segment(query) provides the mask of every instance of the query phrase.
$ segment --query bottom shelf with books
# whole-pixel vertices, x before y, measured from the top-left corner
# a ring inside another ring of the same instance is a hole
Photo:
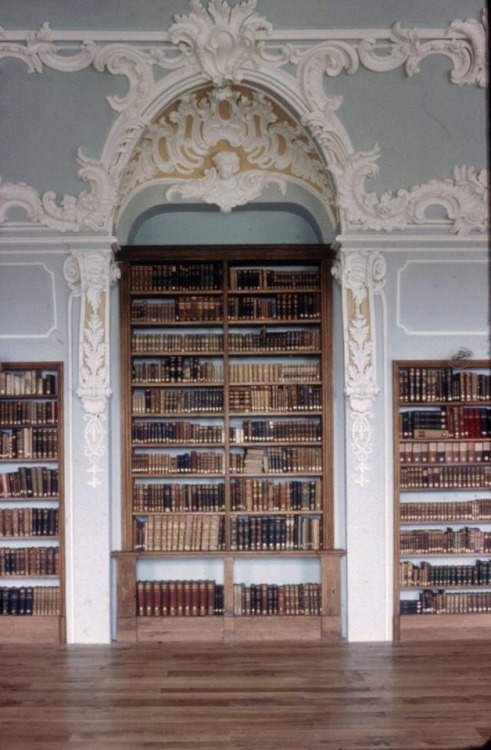
[[[18,643],[57,644],[65,642],[65,625],[64,618],[61,614],[62,607],[60,586],[44,585],[33,585],[23,581],[22,584],[7,584],[4,579],[0,584],[0,643]]]
[[[284,584],[271,580],[271,571],[279,558],[272,553],[252,558],[240,553],[211,553],[200,560],[194,559],[198,573],[196,577],[178,578],[176,572],[189,557],[172,553],[165,557],[136,552],[114,552],[117,581],[117,617],[116,640],[129,642],[150,641],[221,641],[225,642],[259,640],[337,640],[341,639],[340,562],[344,552],[339,549],[320,552],[281,554],[281,569],[284,576],[291,562],[298,567],[299,557],[308,569],[312,564],[318,568],[318,580]],[[165,578],[155,574],[155,570],[161,571],[164,567]],[[259,572],[263,582],[254,582],[250,577],[258,577]]]

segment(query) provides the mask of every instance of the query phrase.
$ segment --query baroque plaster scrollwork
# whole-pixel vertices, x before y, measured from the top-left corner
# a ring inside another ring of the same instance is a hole
[[[84,431],[84,452],[89,461],[89,486],[95,488],[100,485],[99,474],[103,473],[102,460],[104,456],[106,432],[104,425],[108,400],[111,394],[109,368],[109,293],[111,285],[119,278],[120,272],[115,263],[111,252],[90,250],[73,252],[65,262],[64,273],[70,289],[77,295],[81,296],[79,347],[78,385],[76,392],[82,403],[86,425]]]
[[[279,177],[257,170],[249,170],[240,174],[240,161],[235,151],[220,151],[213,158],[214,167],[205,170],[205,176],[198,180],[187,181],[180,185],[175,184],[166,191],[166,196],[169,201],[177,194],[185,198],[195,198],[218,205],[222,213],[229,213],[234,206],[243,205],[260,196],[268,184],[275,183],[279,188],[282,194],[286,194],[286,181]]]
[[[444,225],[454,233],[465,235],[474,230],[484,232],[489,226],[488,202],[489,198],[487,169],[477,172],[474,168],[463,165],[454,168],[453,179],[432,180],[425,184],[400,190],[395,195],[389,191],[380,196],[366,191],[365,180],[378,174],[378,147],[368,152],[360,152],[349,155],[344,163],[331,164],[330,168],[335,180],[338,206],[348,227],[366,230],[404,230],[410,226],[427,225]],[[444,210],[445,218],[432,219],[427,210],[436,206]]]
[[[360,485],[369,483],[370,457],[373,446],[372,407],[378,391],[376,367],[376,341],[373,302],[374,295],[380,292],[385,282],[386,262],[379,251],[346,251],[341,248],[338,253],[337,260],[333,268],[333,275],[341,286],[343,298],[343,317],[345,360],[345,392],[348,402],[351,431],[351,447],[357,462],[356,470],[357,474],[356,483]]]
[[[186,16],[176,16],[176,23],[169,28],[170,39],[184,53],[186,62],[197,72],[202,72],[205,78],[219,87],[231,82],[239,83],[242,79],[244,67],[259,65],[258,32],[261,31],[268,36],[272,31],[272,25],[254,12],[257,0],[249,0],[230,7],[222,0],[210,0],[206,9],[199,0],[191,0],[192,12]]]
[[[107,102],[119,115],[100,160],[86,158],[79,150],[80,178],[90,184],[90,190],[58,198],[52,190],[40,196],[33,188],[22,183],[3,182],[0,186],[0,222],[5,223],[12,207],[23,208],[29,221],[61,231],[108,231],[113,223],[120,181],[137,143],[149,125],[143,115],[156,90],[155,67],[181,76],[186,91],[185,80],[197,77],[221,87],[251,77],[260,67],[272,89],[291,90],[301,103],[300,121],[311,132],[336,180],[344,229],[372,229],[390,231],[416,225],[439,223],[428,219],[430,205],[442,206],[448,217],[439,224],[461,234],[487,230],[487,172],[477,172],[468,166],[458,167],[453,180],[444,179],[380,196],[365,191],[365,179],[378,173],[378,152],[354,153],[348,135],[336,114],[343,99],[325,94],[325,78],[356,73],[362,65],[378,73],[403,65],[408,76],[418,71],[422,59],[435,54],[447,56],[453,63],[451,78],[455,83],[486,85],[486,13],[480,22],[474,19],[456,20],[443,30],[404,29],[400,24],[374,33],[369,30],[347,31],[344,40],[337,31],[334,40],[329,29],[311,31],[299,39],[294,32],[276,32],[265,18],[255,14],[256,0],[229,5],[223,0],[190,0],[190,14],[179,16],[157,44],[142,32],[141,38],[124,41],[124,32],[107,33],[105,42],[91,40],[87,32],[80,36],[53,31],[46,22],[38,32],[8,32],[0,29],[0,58],[15,58],[25,63],[29,72],[40,74],[47,68],[68,74],[92,66],[98,71],[126,77],[129,91],[122,97],[108,97]]]
[[[170,185],[165,192],[168,201],[177,195],[217,204],[225,213],[237,205],[243,205],[261,194],[268,184],[275,184],[284,195],[288,179],[300,180],[321,198],[332,221],[337,221],[331,208],[335,204],[331,180],[325,166],[307,133],[265,95],[251,90],[227,86],[222,88],[209,88],[184,96],[172,111],[164,113],[147,131],[135,150],[133,157],[122,179],[120,192],[122,207],[135,191],[147,182],[162,182]]]

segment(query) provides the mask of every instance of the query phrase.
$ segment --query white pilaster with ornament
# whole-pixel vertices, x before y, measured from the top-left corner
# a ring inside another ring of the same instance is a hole
[[[386,639],[390,639],[387,597],[389,563],[387,546],[384,542],[388,537],[386,504],[387,500],[387,473],[385,458],[389,447],[380,445],[385,441],[383,403],[377,396],[384,386],[379,381],[379,371],[383,377],[384,369],[378,361],[378,348],[383,355],[384,319],[382,308],[386,268],[386,261],[377,249],[364,249],[341,242],[333,270],[333,274],[341,287],[343,324],[346,457],[345,465],[347,549],[347,615],[348,639],[354,641],[380,640],[382,632]]]
[[[69,394],[74,434],[83,435],[83,442],[78,444],[78,453],[70,457],[70,481],[71,491],[67,545],[67,641],[79,643],[110,642],[110,556],[108,552],[110,535],[110,442],[107,414],[111,394],[109,365],[110,307],[110,288],[119,276],[109,239],[102,239],[87,249],[73,250],[65,262],[64,274],[72,294],[69,305],[69,325],[73,327],[75,344],[72,348],[70,365],[72,390]],[[75,332],[78,326],[78,338]]]

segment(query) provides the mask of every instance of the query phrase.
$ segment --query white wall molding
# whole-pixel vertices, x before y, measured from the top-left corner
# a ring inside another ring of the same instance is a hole
[[[369,473],[371,469],[369,458],[373,448],[372,409],[375,398],[379,391],[376,368],[376,336],[373,306],[374,295],[380,293],[385,281],[386,263],[381,253],[375,250],[368,251],[347,249],[340,246],[333,270],[333,275],[341,286],[342,296],[345,384],[350,423],[348,427],[351,437],[351,448],[357,460],[357,475],[356,483],[363,486],[369,482]]]
[[[100,483],[99,475],[104,471],[102,463],[106,450],[107,434],[104,426],[108,401],[111,394],[110,382],[109,317],[110,306],[109,301],[110,287],[120,276],[119,268],[115,265],[112,250],[100,250],[73,251],[64,264],[64,274],[70,288],[75,296],[81,296],[81,304],[78,355],[78,386],[76,392],[81,401],[84,412],[85,427],[84,434],[85,445],[84,452],[89,462],[89,487],[96,488]]]
[[[355,229],[382,231],[405,230],[411,227],[420,227],[426,229],[446,227],[450,232],[465,235],[473,231],[485,232],[489,227],[489,204],[488,173],[486,169],[477,172],[474,168],[466,166],[454,167],[453,179],[436,180],[408,189],[400,189],[396,194],[386,193],[381,196],[365,191],[365,180],[378,174],[379,168],[376,162],[380,154],[376,148],[369,152],[352,153],[344,163],[331,164],[330,168],[336,183],[337,204],[344,217],[344,223],[349,231]],[[427,216],[429,209],[436,206],[445,211],[445,218],[431,219]]]
[[[34,188],[22,183],[0,182],[0,224],[5,224],[12,209],[22,208],[30,222],[62,232],[96,231],[107,234],[113,228],[121,180],[137,143],[150,123],[145,114],[172,89],[176,98],[185,96],[199,82],[220,85],[262,79],[273,96],[277,91],[294,100],[297,119],[308,129],[335,181],[341,228],[392,231],[415,226],[430,227],[457,233],[484,232],[488,225],[487,200],[487,173],[468,166],[455,167],[453,180],[443,179],[380,196],[365,190],[365,180],[378,174],[378,149],[355,153],[347,133],[336,114],[342,103],[341,97],[329,97],[324,90],[325,77],[356,73],[361,65],[380,72],[404,65],[408,76],[417,71],[423,58],[436,54],[448,56],[453,64],[451,79],[458,84],[486,84],[486,15],[481,23],[474,19],[453,21],[445,30],[403,29],[399,24],[378,34],[347,31],[343,39],[340,31],[319,42],[320,32],[306,34],[287,32],[273,29],[267,19],[255,13],[256,0],[231,6],[221,0],[209,0],[207,5],[195,0],[188,15],[176,16],[174,24],[150,45],[133,33],[130,41],[101,42],[112,36],[80,36],[78,44],[72,33],[53,32],[47,23],[37,32],[0,32],[0,58],[20,59],[30,72],[41,73],[47,68],[71,74],[92,65],[97,71],[126,76],[129,88],[125,97],[108,97],[108,104],[120,114],[107,139],[101,159],[90,159],[78,151],[79,177],[90,185],[90,190],[58,198],[52,190],[40,196]],[[429,220],[429,207],[443,207],[446,219]],[[163,81],[155,82],[154,68],[168,71]]]
[[[404,28],[399,21],[388,28],[370,29],[330,29],[286,30],[274,29],[267,19],[255,13],[256,2],[240,3],[231,8],[220,0],[210,0],[207,6],[199,2],[193,3],[191,13],[179,16],[169,30],[145,31],[55,30],[47,22],[38,30],[0,30],[0,57],[13,57],[25,63],[30,72],[43,73],[44,67],[73,72],[92,65],[98,69],[126,75],[135,82],[142,79],[142,68],[150,69],[155,65],[169,69],[185,65],[204,72],[207,79],[221,86],[225,81],[240,80],[243,67],[265,62],[281,65],[296,62],[315,45],[320,44],[327,63],[327,75],[335,76],[345,72],[355,74],[361,65],[374,72],[385,72],[402,66],[409,77],[420,71],[421,62],[431,55],[444,55],[452,61],[451,81],[458,85],[487,85],[487,13],[483,9],[481,23],[475,19],[455,20],[446,28]],[[59,54],[69,43],[71,55]],[[109,48],[103,55],[99,46],[106,44]],[[225,52],[233,49],[231,56]]]

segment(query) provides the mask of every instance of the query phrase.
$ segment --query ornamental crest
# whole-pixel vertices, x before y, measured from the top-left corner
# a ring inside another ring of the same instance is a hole
[[[191,0],[192,12],[187,16],[176,16],[176,22],[169,29],[171,41],[176,44],[194,69],[201,72],[217,86],[222,86],[229,82],[238,82],[242,79],[241,68],[246,64],[255,65],[257,33],[260,29],[270,35],[272,29],[271,24],[255,13],[256,0],[249,0],[230,7],[222,0],[210,0],[206,9],[202,6],[200,0]]]

